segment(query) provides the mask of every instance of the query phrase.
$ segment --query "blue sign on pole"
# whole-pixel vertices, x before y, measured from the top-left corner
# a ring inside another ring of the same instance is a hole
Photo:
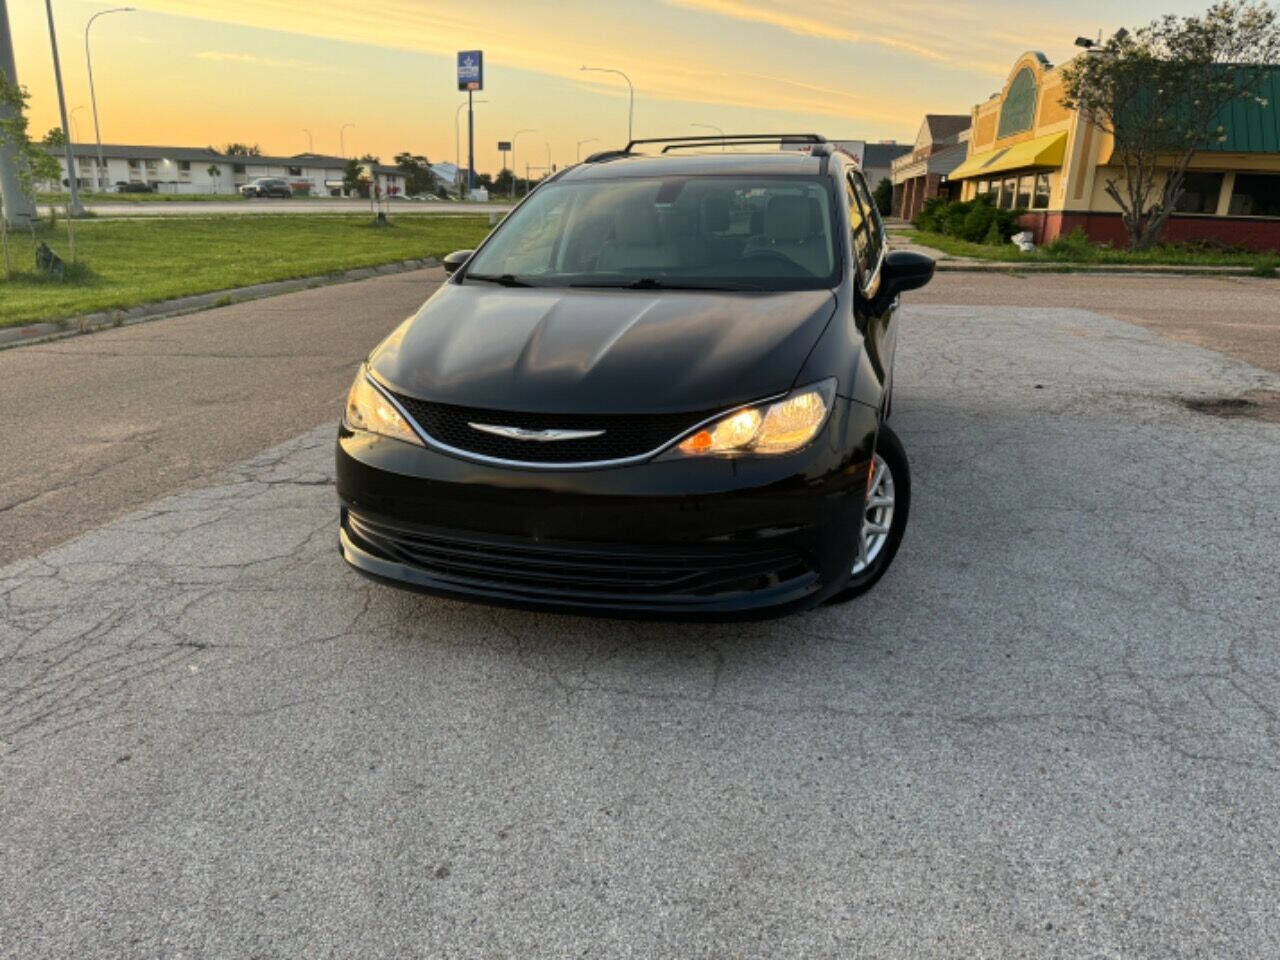
[[[457,72],[458,90],[463,91],[477,91],[483,89],[483,51],[476,50],[474,51],[460,51],[457,55]]]

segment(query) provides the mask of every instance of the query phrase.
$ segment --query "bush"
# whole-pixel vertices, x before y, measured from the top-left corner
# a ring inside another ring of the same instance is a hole
[[[1059,236],[1041,249],[1049,256],[1073,260],[1087,259],[1092,257],[1096,251],[1095,246],[1081,227],[1077,227],[1068,234]]]
[[[1012,235],[1020,231],[1017,221],[1026,211],[1022,209],[1005,210],[996,208],[992,195],[983,195],[968,201],[949,201],[944,198],[930,198],[913,224],[919,229],[942,234],[975,243],[999,244],[1008,242]]]
[[[1277,276],[1280,271],[1280,255],[1274,254],[1267,254],[1262,257],[1250,270],[1251,275],[1259,277],[1268,277],[1273,278]]]

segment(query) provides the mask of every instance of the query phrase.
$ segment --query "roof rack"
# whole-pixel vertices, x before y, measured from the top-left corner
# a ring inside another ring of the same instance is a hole
[[[810,133],[799,134],[753,134],[731,135],[708,135],[652,138],[631,140],[622,152],[629,155],[637,145],[663,143],[668,145],[661,152],[666,153],[674,149],[689,149],[710,146],[736,146],[759,145],[774,142],[781,144],[827,144],[826,138],[818,134]]]

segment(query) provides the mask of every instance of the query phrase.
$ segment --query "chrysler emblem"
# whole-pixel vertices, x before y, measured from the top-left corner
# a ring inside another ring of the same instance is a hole
[[[476,430],[512,439],[543,442],[583,439],[602,435],[605,430],[540,429],[529,429],[520,427],[469,422],[468,426]]]

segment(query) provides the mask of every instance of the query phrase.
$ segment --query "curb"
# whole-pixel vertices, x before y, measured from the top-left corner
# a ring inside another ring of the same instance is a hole
[[[331,273],[220,290],[163,301],[159,301],[127,309],[102,311],[70,318],[0,329],[0,350],[12,347],[43,342],[235,304],[313,288],[395,274],[440,265],[438,258],[413,259]]]
[[[1238,266],[1227,266],[1167,265],[1063,263],[1034,263],[1003,261],[964,261],[940,259],[934,265],[938,272],[1002,273],[1067,273],[1109,275],[1124,275],[1154,277],[1169,276],[1252,276],[1251,268]]]

